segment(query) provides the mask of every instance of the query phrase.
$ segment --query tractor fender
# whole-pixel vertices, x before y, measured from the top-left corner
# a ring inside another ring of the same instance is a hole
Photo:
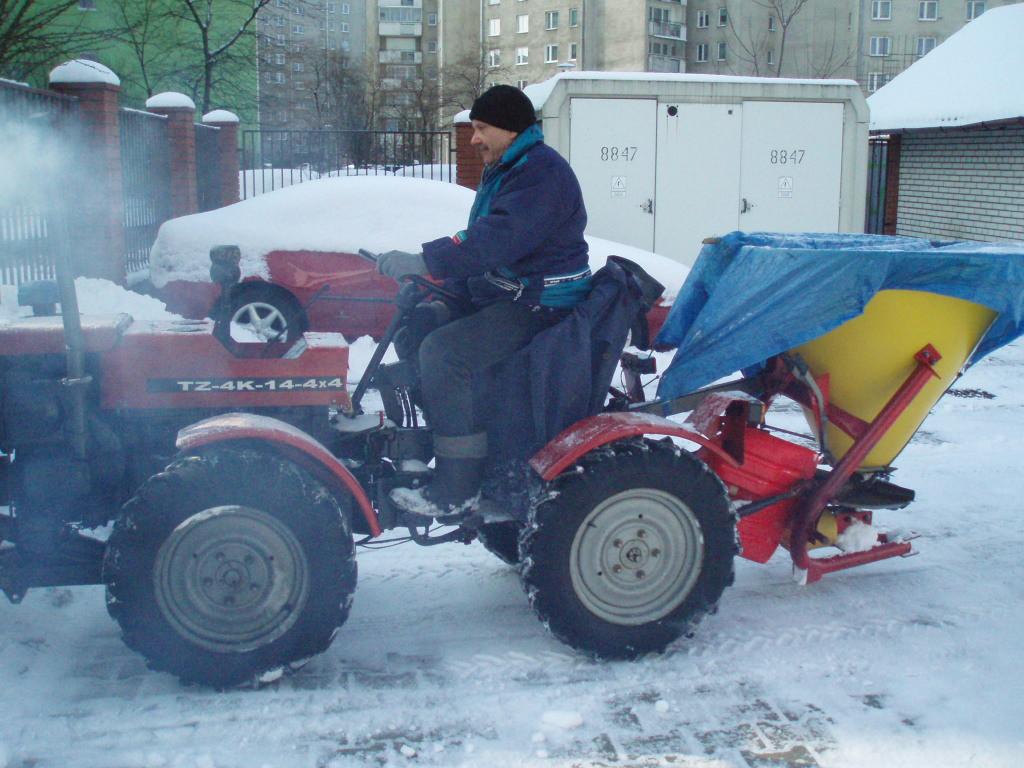
[[[176,447],[182,453],[193,453],[204,447],[221,442],[241,440],[256,440],[265,441],[284,451],[327,485],[334,493],[351,495],[364,517],[372,536],[380,536],[381,529],[375,512],[363,488],[349,470],[319,442],[307,433],[283,421],[270,417],[247,413],[227,413],[208,418],[188,426],[177,432]]]
[[[589,417],[577,422],[563,431],[530,459],[530,466],[546,481],[550,481],[576,462],[580,457],[596,448],[620,439],[651,434],[678,437],[700,445],[735,467],[738,462],[717,443],[687,425],[651,414],[636,412],[611,412]]]

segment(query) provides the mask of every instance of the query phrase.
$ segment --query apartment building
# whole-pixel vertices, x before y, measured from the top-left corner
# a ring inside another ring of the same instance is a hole
[[[367,5],[365,1],[341,2],[334,0],[273,0],[258,15],[258,80],[259,124],[264,130],[285,129],[295,130],[320,128],[338,123],[338,82],[343,79],[347,62],[361,62],[366,55]]]
[[[687,7],[688,48],[687,71],[698,73],[821,78],[855,78],[867,93],[873,92],[988,8],[1015,3],[1021,0],[812,0],[802,5],[792,0],[693,0]]]

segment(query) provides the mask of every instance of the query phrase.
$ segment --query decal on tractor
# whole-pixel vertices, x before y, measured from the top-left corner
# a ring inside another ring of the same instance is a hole
[[[183,393],[279,391],[306,390],[346,391],[345,379],[338,377],[328,378],[262,377],[260,378],[220,378],[188,380],[157,378],[147,380],[147,393]]]

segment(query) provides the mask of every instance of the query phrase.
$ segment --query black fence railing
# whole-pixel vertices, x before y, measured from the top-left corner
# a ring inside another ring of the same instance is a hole
[[[220,183],[220,170],[218,144],[218,135],[220,131],[219,127],[195,123],[194,127],[195,135],[197,197],[199,213],[219,208],[221,204]]]
[[[55,256],[61,248],[70,254],[69,219],[71,212],[66,204],[80,180],[76,175],[78,137],[75,118],[79,107],[77,99],[0,80],[0,151],[4,158],[0,183],[0,284],[17,284],[30,280],[52,278],[55,274]]]
[[[865,232],[871,234],[884,234],[887,187],[889,139],[888,135],[871,136],[869,143],[868,180],[865,226]]]
[[[149,263],[149,253],[160,225],[170,217],[170,163],[167,134],[167,120],[165,116],[123,108],[120,112],[120,139],[124,204],[124,233],[126,270],[129,274],[146,269]]]
[[[331,131],[249,130],[241,132],[240,165],[242,172],[240,192],[243,199],[294,184],[329,176],[385,175],[407,176],[454,182],[453,143],[451,132],[438,131]]]

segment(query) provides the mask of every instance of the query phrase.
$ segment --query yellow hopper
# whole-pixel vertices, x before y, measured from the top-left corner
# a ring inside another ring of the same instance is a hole
[[[987,307],[964,300],[928,292],[904,290],[883,290],[873,297],[862,314],[818,338],[791,351],[801,356],[816,377],[828,374],[828,402],[867,422],[871,422],[916,367],[915,354],[929,343],[943,356],[934,367],[938,377],[931,379],[862,462],[861,469],[889,466],[909,441],[932,407],[954,380],[998,314]],[[831,454],[838,460],[848,451],[854,440],[829,422],[825,432]],[[816,418],[808,412],[812,427],[817,429]]]

